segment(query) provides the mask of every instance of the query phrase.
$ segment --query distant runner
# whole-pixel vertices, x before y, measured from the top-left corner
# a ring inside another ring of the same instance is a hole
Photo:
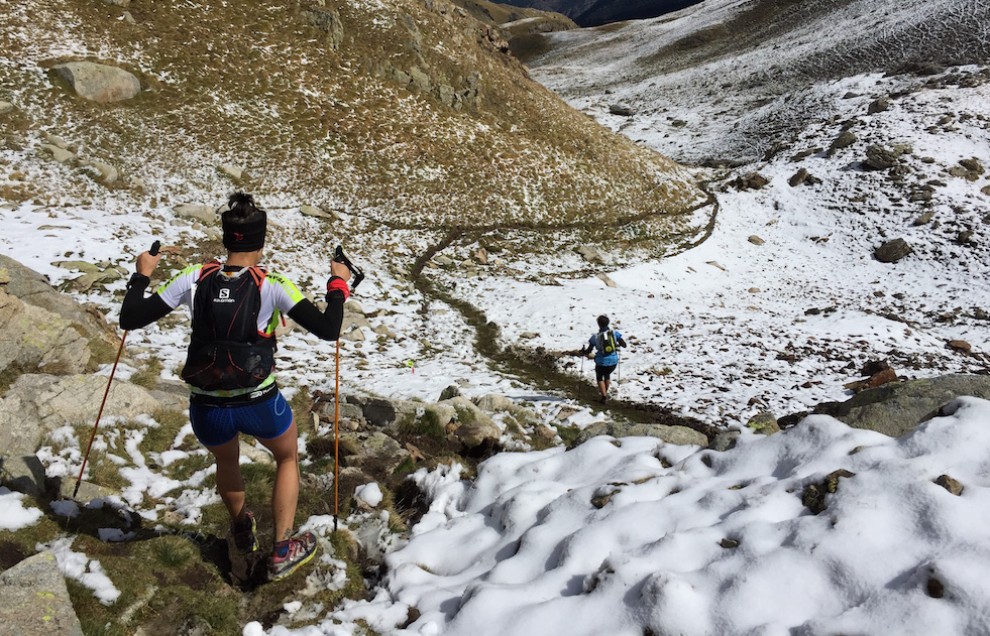
[[[252,435],[274,454],[276,473],[271,502],[274,525],[274,546],[268,564],[270,580],[284,579],[313,558],[318,544],[313,532],[293,533],[299,488],[297,430],[290,407],[277,386],[274,375],[275,331],[282,312],[323,340],[337,340],[343,318],[343,305],[349,294],[350,271],[343,263],[331,262],[326,298],[327,306],[323,313],[285,276],[259,268],[267,230],[267,215],[248,194],[239,192],[231,195],[221,217],[224,245],[228,252],[225,264],[215,261],[185,268],[147,297],[143,294],[162,255],[139,254],[121,309],[120,324],[125,331],[143,327],[164,317],[181,304],[189,305],[192,316],[192,333],[182,376],[191,390],[189,416],[197,439],[215,456],[217,489],[231,518],[231,534],[236,548],[245,555],[258,550],[255,518],[246,505],[245,485],[239,466],[239,434]]]
[[[609,319],[606,315],[601,315],[597,318],[598,332],[592,335],[587,344],[580,351],[581,356],[586,356],[594,350],[595,369],[596,379],[600,393],[600,401],[603,403],[607,402],[610,383],[610,376],[619,364],[618,347],[628,347],[619,330],[608,329]]]

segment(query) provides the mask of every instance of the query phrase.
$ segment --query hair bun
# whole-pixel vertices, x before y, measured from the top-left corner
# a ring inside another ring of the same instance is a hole
[[[256,208],[256,206],[252,195],[239,191],[230,195],[228,202],[228,209],[233,209],[236,207],[244,206],[252,208]]]

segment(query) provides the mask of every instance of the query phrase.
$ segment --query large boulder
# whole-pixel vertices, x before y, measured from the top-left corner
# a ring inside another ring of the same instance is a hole
[[[55,74],[65,80],[74,91],[82,98],[99,103],[111,103],[131,99],[138,95],[141,89],[140,82],[136,76],[120,68],[91,62],[68,62],[52,67]]]
[[[64,577],[58,568],[55,554],[45,551],[25,559],[12,567],[0,573],[0,623],[3,627],[3,633],[25,636],[83,636],[84,632],[72,604]]]
[[[990,399],[990,376],[955,374],[932,378],[885,384],[879,387],[863,391],[845,402],[831,402],[820,405],[815,409],[815,413],[827,414],[853,427],[876,431],[892,437],[898,437],[913,430],[920,424],[938,415],[941,407],[958,396],[969,396]]]

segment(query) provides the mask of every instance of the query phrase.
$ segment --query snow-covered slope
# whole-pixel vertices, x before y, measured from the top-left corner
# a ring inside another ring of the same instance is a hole
[[[905,378],[955,371],[987,372],[988,241],[990,72],[979,64],[917,73],[861,73],[843,77],[839,71],[887,64],[887,57],[855,58],[879,37],[904,37],[902,52],[911,59],[944,59],[943,41],[908,35],[957,30],[958,58],[980,57],[987,7],[984,3],[829,3],[805,12],[806,3],[780,5],[787,19],[771,23],[752,20],[768,3],[711,0],[663,19],[549,36],[558,50],[534,62],[533,74],[569,98],[571,103],[616,130],[686,162],[712,157],[750,158],[733,170],[709,171],[720,206],[711,236],[700,246],[662,261],[628,267],[622,254],[612,253],[603,269],[617,286],[612,289],[596,278],[525,281],[509,286],[494,278],[463,286],[497,323],[508,325],[506,340],[538,331],[530,344],[558,351],[576,348],[591,335],[596,314],[608,313],[635,342],[620,364],[620,395],[635,401],[656,401],[720,425],[744,419],[765,408],[780,416],[849,395],[842,385],[857,379],[865,362],[885,359]],[[914,251],[896,264],[877,261],[874,249],[902,237]],[[741,190],[731,183],[754,171],[770,180],[764,188]],[[872,169],[866,164],[881,148],[896,159],[892,168]],[[704,55],[678,54],[675,42],[704,41]],[[811,60],[837,59],[847,50],[848,62],[807,73]],[[609,106],[621,103],[640,110],[632,118],[611,114]],[[964,354],[946,345],[959,338],[973,346]],[[704,40],[713,31],[727,39]],[[738,55],[731,48],[733,42],[744,43]]]

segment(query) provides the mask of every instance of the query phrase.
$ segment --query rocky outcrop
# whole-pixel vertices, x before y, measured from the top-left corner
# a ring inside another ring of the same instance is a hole
[[[942,406],[959,396],[969,396],[990,399],[990,376],[954,374],[940,377],[885,384],[879,387],[863,391],[851,399],[840,403],[835,402],[819,405],[814,412],[830,415],[852,427],[873,430],[896,438],[914,429],[920,424],[938,415]]]
[[[111,328],[95,308],[81,305],[70,297],[53,288],[41,274],[6,256],[0,255],[0,322],[4,337],[0,342],[0,391],[22,373],[73,374],[91,370],[98,363],[108,361],[119,341]]]
[[[88,339],[72,328],[72,323],[43,308],[28,304],[0,289],[0,330],[5,334],[0,343],[0,370],[10,370],[11,374],[28,370],[62,373],[80,373],[86,369],[91,357]]]

